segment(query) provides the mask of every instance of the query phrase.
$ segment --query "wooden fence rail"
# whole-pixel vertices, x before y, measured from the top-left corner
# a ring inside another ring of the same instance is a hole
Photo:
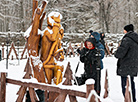
[[[48,85],[36,84],[37,83],[25,82],[20,81],[7,78],[6,79],[6,75],[5,73],[1,73],[0,83],[1,81],[0,90],[1,90],[0,93],[0,102],[5,102],[6,98],[6,83],[12,84],[15,85],[23,86],[24,87],[35,88],[51,92],[55,92],[61,94],[65,93],[64,94],[63,96],[68,95],[72,96],[76,96],[84,98],[86,98],[86,93],[84,92],[77,91],[70,89],[66,88],[68,89],[63,88],[65,89],[61,89],[61,88]],[[63,102],[65,101],[61,101],[59,102]],[[59,96],[60,98],[60,95]]]

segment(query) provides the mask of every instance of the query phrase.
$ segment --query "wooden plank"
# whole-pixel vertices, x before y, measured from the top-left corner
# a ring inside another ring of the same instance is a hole
[[[48,98],[48,102],[56,102],[54,101],[58,98],[59,94],[60,93],[53,92],[49,92]]]
[[[36,9],[38,5],[38,1],[37,0],[33,0],[33,10],[32,19],[33,19],[35,11],[35,9]]]
[[[76,98],[76,96],[69,95],[70,102],[78,102]]]
[[[23,102],[23,99],[25,95],[27,87],[25,87],[23,86],[20,93],[19,94],[18,98],[17,98],[16,102]]]
[[[20,95],[21,92],[23,88],[23,86],[21,86],[16,94],[19,95]]]
[[[46,90],[54,92],[60,93],[60,91],[61,89],[57,87],[50,86],[37,84],[33,83],[28,83],[15,80],[7,78],[7,83],[18,85],[20,85],[26,87],[38,88],[39,89]],[[77,91],[68,89],[66,90],[67,94],[74,96],[78,96],[81,97],[86,98],[86,93],[84,92]]]
[[[30,88],[29,86],[29,91],[31,102],[38,102],[39,101],[37,97],[36,96],[36,92],[35,94],[34,88]]]
[[[108,92],[109,94],[108,89],[108,73],[106,69],[105,83],[104,86],[105,91],[104,96],[104,98],[107,98],[108,96]]]
[[[6,102],[6,73],[1,73],[1,80],[0,93],[0,102]]]
[[[87,89],[86,97],[87,99],[90,93],[92,89],[93,91],[94,89],[94,84],[88,84],[86,89]],[[93,95],[92,94],[90,101],[91,102],[97,102],[95,100],[95,96]]]
[[[45,99],[45,101],[43,102],[48,102],[48,91],[46,89],[44,93]]]
[[[61,90],[60,94],[57,99],[58,100],[53,101],[56,102],[65,102],[65,101],[67,94],[66,90]]]

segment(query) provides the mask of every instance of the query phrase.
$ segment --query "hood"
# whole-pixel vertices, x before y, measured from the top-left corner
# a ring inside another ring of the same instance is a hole
[[[94,37],[96,40],[96,42],[99,42],[100,38],[100,34],[98,32],[94,32],[90,35],[94,36]]]
[[[95,38],[89,38],[84,42],[84,46],[88,49],[87,44],[85,43],[90,42],[92,43],[94,47],[90,49],[94,49],[95,48],[96,40]]]
[[[132,31],[127,32],[129,33],[125,33],[127,34],[123,37],[126,38],[124,37],[129,37],[130,38],[138,44],[138,34]]]

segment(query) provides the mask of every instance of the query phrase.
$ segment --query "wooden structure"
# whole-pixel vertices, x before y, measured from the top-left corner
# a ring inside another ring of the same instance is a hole
[[[126,84],[125,99],[125,102],[133,102],[132,94],[131,85],[130,76],[128,76]]]
[[[66,53],[66,57],[68,54],[70,58],[73,53],[73,57],[75,57],[75,55],[73,47],[71,46],[71,42],[69,42],[69,48],[68,46]],[[71,49],[71,53],[70,51]]]
[[[21,60],[24,59],[27,59],[27,56],[24,58],[23,57],[25,53],[26,50],[27,52],[27,43],[26,43],[23,51],[21,55]]]
[[[104,98],[107,98],[108,96],[109,90],[108,77],[108,73],[106,69],[105,81],[104,88],[105,89]]]
[[[71,68],[70,63],[69,61],[64,75],[64,79],[65,77],[66,79],[63,84],[64,85],[72,85],[73,76],[71,75],[73,74],[71,69],[69,68]]]
[[[110,56],[111,55],[110,50],[106,42],[105,45],[107,51],[106,56],[109,55]]]
[[[21,86],[20,89],[17,94],[19,95],[16,101],[17,102],[22,102],[26,91],[28,87],[30,95],[32,102],[36,102],[38,100],[35,95],[34,88],[41,89],[41,90],[45,90],[45,93],[47,93],[47,91],[52,92],[54,92],[59,93],[59,97],[56,101],[55,99],[55,102],[65,102],[66,96],[68,95],[72,96],[76,96],[84,98],[86,98],[86,93],[84,92],[77,91],[70,89],[66,89],[68,88],[64,89],[48,85],[45,84],[45,85],[38,84],[29,82],[28,83],[26,82],[19,81],[7,78],[6,79],[6,75],[5,73],[1,73],[1,79],[0,77],[1,83],[0,90],[1,88],[0,95],[1,93],[0,97],[1,95],[0,100],[1,100],[0,102],[5,102],[6,98],[6,83],[17,85],[20,85]],[[71,101],[73,99],[71,98],[70,98],[70,102],[72,102],[74,101]],[[47,94],[45,94],[45,98],[46,96],[47,98]],[[50,101],[46,101],[44,102],[48,102]],[[49,99],[44,99],[47,100]]]
[[[18,59],[18,55],[16,49],[15,51],[14,43],[12,41],[11,47],[8,54],[8,59],[12,51],[13,50],[15,54],[17,61]]]
[[[2,45],[2,61],[4,58],[4,42]]]
[[[23,78],[24,79],[31,79],[32,74],[32,70],[30,65],[29,62],[30,64],[29,60],[30,62],[29,58],[28,58],[25,68],[24,72],[26,72],[26,73]]]

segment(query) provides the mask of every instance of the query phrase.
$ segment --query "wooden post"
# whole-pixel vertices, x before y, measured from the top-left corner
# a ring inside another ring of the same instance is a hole
[[[18,90],[18,94],[19,96],[17,98],[16,102],[22,102],[26,92],[27,88],[28,87],[21,86],[20,91],[20,93]]]
[[[4,58],[4,43],[2,43],[2,61]]]
[[[94,86],[95,82],[93,79],[88,79],[86,82],[86,97],[87,99],[90,93],[92,89],[93,90],[94,90]],[[92,95],[90,101],[91,102],[95,102],[95,97],[96,96]]]
[[[104,98],[107,98],[108,96],[108,92],[109,94],[108,89],[108,73],[106,69],[105,83],[104,88],[105,89]]]
[[[109,48],[106,42],[105,46],[109,56],[111,55]]]
[[[0,93],[0,102],[6,102],[6,73],[1,73],[1,80]]]
[[[48,102],[48,91],[46,89],[44,93],[45,99],[45,101],[43,102]]]
[[[72,73],[73,75],[71,68],[70,63],[69,61],[64,75],[64,76],[66,79],[63,84],[64,85],[72,85],[72,82],[71,81],[73,80]],[[70,102],[77,102],[76,96],[69,95]]]
[[[60,92],[61,91],[59,96],[58,96],[57,100],[53,101],[56,102],[65,102],[66,97],[67,95],[66,90],[62,90],[61,88]]]
[[[130,81],[128,76],[127,80],[126,85],[125,98],[125,102],[133,102],[131,95],[131,91],[130,92],[129,87],[131,89],[131,86],[129,82]]]

